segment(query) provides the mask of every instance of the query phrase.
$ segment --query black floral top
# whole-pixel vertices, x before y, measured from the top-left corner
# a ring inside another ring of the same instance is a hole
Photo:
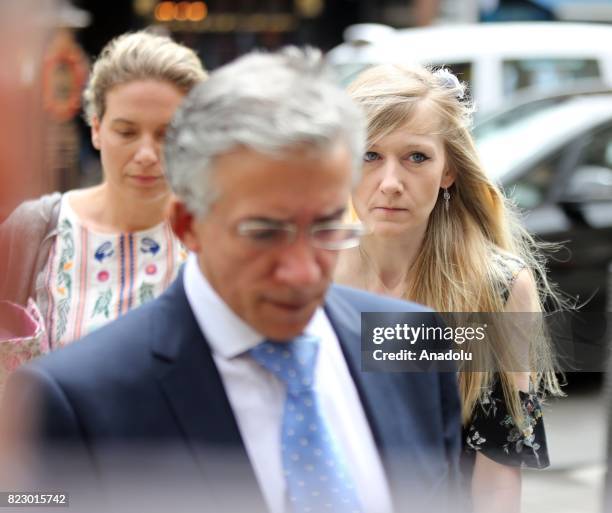
[[[517,426],[509,412],[504,398],[501,382],[497,379],[491,389],[487,391],[476,407],[471,422],[463,431],[464,453],[462,465],[467,475],[471,477],[476,451],[499,463],[510,466],[541,469],[550,466],[541,406],[537,394],[532,391],[528,393],[519,391],[524,419],[523,425]],[[523,261],[511,255],[503,253],[494,253],[493,257],[503,270],[505,278],[502,289],[504,300],[508,300],[513,284],[521,270],[526,267]]]
[[[471,423],[463,430],[464,448],[469,461],[473,459],[476,452],[480,452],[498,463],[510,466],[541,469],[550,466],[541,406],[536,393],[526,393],[519,391],[524,418],[522,425],[517,426],[507,408],[503,395],[501,384],[498,380],[491,390],[487,391],[484,398],[476,407]]]

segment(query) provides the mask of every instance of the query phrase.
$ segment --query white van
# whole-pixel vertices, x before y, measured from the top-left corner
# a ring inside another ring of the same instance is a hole
[[[443,25],[423,28],[399,29],[373,24],[361,24],[348,27],[344,32],[345,42],[328,52],[328,59],[337,69],[345,85],[359,72],[370,65],[384,63],[416,63],[447,66],[457,74],[460,79],[468,83],[479,112],[494,110],[516,93],[529,88],[544,92],[562,89],[578,82],[597,81],[612,87],[612,26],[600,24],[548,22],[490,23],[466,25]]]

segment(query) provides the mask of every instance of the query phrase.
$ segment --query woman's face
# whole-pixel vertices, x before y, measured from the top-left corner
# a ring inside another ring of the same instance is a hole
[[[375,235],[394,236],[410,233],[424,232],[429,217],[438,199],[440,188],[449,187],[455,179],[447,170],[443,138],[435,133],[434,124],[421,114],[400,128],[390,133],[368,148],[364,156],[363,176],[353,195],[353,203],[358,216]]]
[[[133,199],[155,199],[170,192],[161,163],[161,154],[165,131],[184,95],[180,90],[170,83],[156,80],[136,80],[115,86],[106,93],[106,110],[101,120],[94,117],[92,124],[92,143],[100,152],[105,181],[119,197]]]

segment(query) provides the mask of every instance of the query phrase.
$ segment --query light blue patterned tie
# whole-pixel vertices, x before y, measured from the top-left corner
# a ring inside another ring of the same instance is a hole
[[[285,383],[287,391],[283,417],[281,440],[283,467],[291,510],[295,513],[358,513],[362,511],[347,467],[322,416],[317,395],[313,388],[315,367],[319,346],[319,338],[303,335],[288,342],[275,342],[265,341],[251,350],[251,354],[257,362]]]

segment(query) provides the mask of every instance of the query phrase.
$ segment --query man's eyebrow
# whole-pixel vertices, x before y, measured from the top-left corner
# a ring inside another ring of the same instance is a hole
[[[346,211],[346,207],[342,207],[327,215],[315,218],[314,223],[318,224],[330,221],[336,221],[341,219],[345,215]],[[290,221],[283,219],[269,217],[259,216],[253,216],[245,219],[242,221],[255,222],[260,222],[265,223],[282,225]]]
[[[272,224],[276,224],[281,225],[285,223],[286,221],[282,219],[274,218],[259,216],[255,216],[253,217],[249,217],[243,220],[243,221],[254,222],[258,222]]]

